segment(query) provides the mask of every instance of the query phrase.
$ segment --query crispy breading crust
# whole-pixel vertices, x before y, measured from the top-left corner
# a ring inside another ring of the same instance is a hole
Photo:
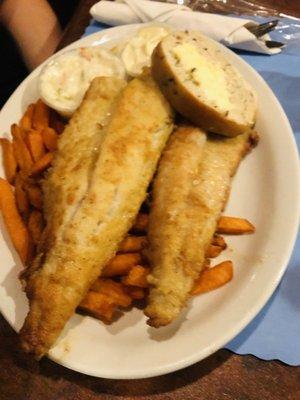
[[[42,267],[32,274],[27,285],[27,291],[30,302],[30,311],[21,332],[22,348],[39,358],[45,354],[55,341],[66,323],[92,284],[100,274],[103,267],[115,254],[119,244],[130,228],[146,195],[147,188],[152,178],[162,150],[173,128],[171,109],[150,76],[130,81],[119,98],[106,127],[103,140],[95,150],[97,154],[91,172],[78,179],[88,179],[88,186],[82,199],[74,205],[72,197],[70,201],[73,210],[69,214],[68,221],[57,236],[56,231],[60,229],[60,221],[53,232],[54,240],[42,262]],[[82,150],[75,145],[72,152],[74,158]],[[67,181],[69,168],[62,172],[61,179]],[[52,203],[61,194],[55,189],[52,195]],[[60,146],[60,157],[68,157],[63,146]],[[52,171],[52,177],[58,162],[57,158]],[[52,218],[50,214],[48,220],[52,225]],[[68,194],[72,196],[73,191],[71,189]],[[74,169],[82,167],[78,164]]]
[[[108,122],[108,116],[112,111],[120,94],[126,85],[126,81],[116,78],[99,77],[93,80],[85,95],[84,100],[69,122],[59,140],[58,147],[52,167],[48,172],[43,184],[44,206],[44,214],[47,224],[42,236],[38,251],[39,255],[32,265],[23,272],[22,278],[26,281],[33,272],[40,267],[43,256],[52,246],[60,235],[86,193],[97,155],[95,149],[99,147],[105,135],[105,128]]]
[[[194,127],[184,127],[177,130],[172,136],[163,154],[153,188],[153,202],[150,214],[148,230],[149,254],[150,263],[153,269],[149,281],[152,284],[145,313],[149,317],[148,324],[154,327],[164,326],[172,322],[179,314],[188,299],[195,280],[203,267],[206,250],[210,243],[220,214],[227,200],[230,188],[230,182],[242,158],[249,149],[249,132],[234,138],[223,138],[219,136],[209,136],[206,142],[200,138],[206,137],[202,131]]]

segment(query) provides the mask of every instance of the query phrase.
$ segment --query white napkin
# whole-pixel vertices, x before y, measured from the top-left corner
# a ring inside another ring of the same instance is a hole
[[[258,39],[246,27],[257,25],[256,22],[246,19],[225,16],[214,14],[198,12],[194,12],[188,7],[179,5],[147,0],[120,0],[112,2],[103,0],[95,4],[90,10],[92,17],[98,21],[112,26],[155,21],[169,24],[177,29],[183,29],[198,30],[215,40],[220,42],[227,46],[248,51],[266,54],[276,54],[282,51],[278,48],[268,48],[265,44],[265,40],[269,40],[269,35],[265,35]]]

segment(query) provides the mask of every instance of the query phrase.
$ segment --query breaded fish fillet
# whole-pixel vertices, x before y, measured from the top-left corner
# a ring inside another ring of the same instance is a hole
[[[47,228],[45,238],[41,246],[49,246],[55,239],[55,237],[60,235],[61,231],[71,219],[87,191],[94,169],[98,155],[98,151],[105,136],[109,118],[115,107],[118,99],[126,85],[126,81],[116,78],[99,77],[93,80],[87,92],[81,105],[72,117],[58,143],[58,150],[55,157],[54,167],[50,171],[43,185],[44,199],[44,213],[47,223]]]
[[[148,324],[155,327],[167,325],[175,319],[185,305],[195,280],[203,267],[206,252],[216,228],[218,219],[227,199],[230,188],[230,181],[238,166],[240,161],[249,147],[248,143],[249,133],[233,138],[224,138],[213,136],[206,137],[203,131],[194,127],[182,127],[177,129],[170,139],[163,154],[153,188],[153,204],[150,212],[148,232],[149,250],[149,259],[153,269],[148,281],[152,284],[145,313],[149,317]]]
[[[88,181],[86,192],[81,200],[74,205],[72,201],[72,189],[69,193],[72,210],[63,228],[57,228],[59,232],[43,257],[41,267],[30,276],[27,286],[27,291],[30,302],[30,310],[21,332],[21,338],[23,349],[39,358],[45,354],[55,341],[66,323],[70,318],[92,284],[100,274],[102,269],[115,254],[119,244],[131,226],[146,195],[147,188],[155,171],[160,155],[173,128],[171,109],[150,76],[133,80],[125,87],[114,108],[105,129],[104,137],[94,150],[90,152],[91,158],[96,151],[94,164],[90,173],[79,178]],[[75,159],[81,152],[81,146],[74,146],[72,152]],[[59,179],[68,180],[68,167]],[[51,174],[55,174],[58,163],[57,158]],[[60,146],[60,157],[65,157],[64,149]],[[55,201],[55,185],[51,201]],[[51,222],[51,215],[47,218]]]

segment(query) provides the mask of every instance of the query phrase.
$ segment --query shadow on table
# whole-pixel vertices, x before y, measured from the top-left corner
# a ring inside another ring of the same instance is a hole
[[[97,394],[108,394],[116,396],[142,396],[163,393],[178,389],[190,384],[208,374],[216,368],[220,366],[230,358],[232,354],[226,350],[221,350],[199,363],[176,372],[158,377],[135,380],[116,380],[97,378],[84,375],[68,370],[46,359],[41,362],[40,367],[40,373],[54,380],[62,378],[76,385],[92,391]]]
[[[194,382],[205,376],[215,369],[219,367],[231,357],[232,353],[226,350],[221,350],[204,360],[180,371],[154,378],[135,380],[116,380],[97,378],[81,374],[67,369],[47,359],[43,359],[40,363],[35,362],[32,358],[20,353],[18,349],[18,336],[14,334],[5,322],[1,327],[1,347],[5,354],[4,357],[13,358],[13,363],[27,375],[35,376],[39,375],[42,380],[45,379],[48,383],[53,382],[53,390],[55,390],[55,382],[67,382],[71,384],[93,392],[98,395],[103,394],[108,394],[116,396],[139,396],[163,393],[181,388]]]

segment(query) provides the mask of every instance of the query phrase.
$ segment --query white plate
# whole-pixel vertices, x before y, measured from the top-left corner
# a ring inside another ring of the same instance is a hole
[[[237,67],[258,93],[259,113],[257,128],[261,135],[259,146],[243,161],[234,180],[232,191],[226,213],[247,218],[255,224],[257,231],[254,235],[228,238],[229,248],[219,259],[233,259],[235,267],[235,277],[231,283],[220,289],[193,299],[178,321],[168,327],[156,330],[147,326],[142,312],[135,309],[108,327],[93,318],[76,315],[70,320],[56,344],[49,353],[49,357],[58,363],[74,370],[94,376],[110,378],[138,378],[156,376],[183,368],[206,357],[223,346],[241,331],[260,310],[269,298],[282,277],[290,256],[296,235],[299,211],[299,185],[297,151],[289,123],[279,103],[266,83],[250,66],[228,49],[221,47],[224,54]],[[4,316],[16,331],[21,327],[28,308],[25,295],[21,290],[18,278],[21,265],[9,241],[1,219],[0,247],[1,255],[0,282],[0,308]],[[8,134],[10,125],[18,120],[29,103],[37,99],[37,78],[40,66],[17,88],[0,113],[0,131]],[[133,25],[113,28],[87,37],[72,44],[67,48],[104,43],[111,45],[135,33],[140,25]]]

